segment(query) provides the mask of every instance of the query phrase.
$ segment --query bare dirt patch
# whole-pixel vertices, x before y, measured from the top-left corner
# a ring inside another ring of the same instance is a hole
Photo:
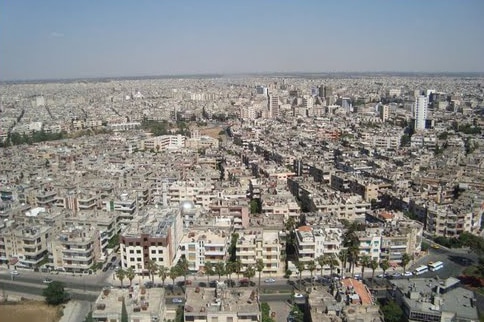
[[[5,322],[9,321],[16,322],[56,322],[60,320],[62,307],[49,306],[43,302],[35,301],[23,301],[18,303],[5,303],[0,304],[0,320]]]
[[[219,137],[219,133],[224,130],[223,127],[213,127],[209,128],[201,128],[199,131],[201,135],[206,135],[216,139]]]

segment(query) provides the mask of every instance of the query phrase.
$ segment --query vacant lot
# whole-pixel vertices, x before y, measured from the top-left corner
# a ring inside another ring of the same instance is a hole
[[[61,307],[55,307],[49,306],[42,302],[34,301],[23,301],[18,303],[12,304],[0,304],[0,321],[31,322],[56,322],[60,320],[60,313]]]
[[[208,128],[208,127],[206,128],[200,128],[199,132],[200,132],[201,135],[205,135],[209,136],[213,138],[217,138],[219,137],[219,133],[224,130],[223,127],[214,127]]]

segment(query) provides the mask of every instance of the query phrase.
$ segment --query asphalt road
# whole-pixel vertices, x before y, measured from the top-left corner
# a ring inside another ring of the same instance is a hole
[[[473,253],[468,253],[466,250],[458,249],[457,250],[441,247],[438,249],[429,248],[429,254],[423,258],[418,260],[406,270],[413,271],[417,267],[421,265],[426,265],[430,262],[442,261],[444,264],[443,268],[434,272],[429,272],[419,275],[419,277],[430,277],[439,276],[439,278],[447,278],[452,276],[455,277],[459,276],[465,268],[476,263],[478,259],[477,255]]]

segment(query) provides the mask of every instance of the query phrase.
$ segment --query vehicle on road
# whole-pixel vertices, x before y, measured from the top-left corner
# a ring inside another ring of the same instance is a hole
[[[431,271],[435,271],[439,270],[443,268],[444,264],[442,261],[438,261],[428,265],[429,270]]]
[[[431,247],[435,249],[439,249],[440,247],[440,245],[434,243],[430,245],[432,246]]]
[[[20,275],[20,273],[16,270],[12,270],[14,271],[10,271],[10,274],[13,275]]]
[[[414,270],[413,274],[416,275],[420,275],[424,273],[428,272],[428,270],[429,270],[427,265],[423,265],[418,267]]]
[[[294,296],[294,298],[304,298],[304,295],[300,293],[295,293]]]
[[[385,274],[378,274],[377,277],[380,278],[387,278],[389,276],[386,272]]]
[[[44,284],[49,284],[53,282],[53,280],[49,278],[45,278],[43,281]]]
[[[362,278],[360,274],[354,274],[354,279],[359,280],[363,279]]]
[[[111,262],[115,262],[117,258],[116,256],[115,256],[111,258]]]
[[[406,272],[404,272],[403,275],[404,277],[408,277],[413,276],[413,273],[408,271]]]
[[[173,298],[172,301],[172,303],[183,303],[183,299],[179,298]]]
[[[272,278],[267,278],[269,279],[265,279],[264,282],[267,283],[275,283],[276,281],[276,280]]]

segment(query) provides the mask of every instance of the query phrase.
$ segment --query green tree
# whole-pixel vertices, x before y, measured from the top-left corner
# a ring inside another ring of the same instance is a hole
[[[261,274],[264,268],[264,263],[262,259],[257,259],[256,262],[255,266],[256,270],[258,273],[258,286],[260,290],[261,278]]]
[[[401,136],[400,146],[405,147],[406,147],[410,146],[411,138],[409,134],[405,134]]]
[[[188,275],[189,269],[189,265],[187,259],[184,257],[186,256],[182,256],[178,262],[176,266],[177,271],[178,269],[179,275],[184,277],[184,285],[186,285],[187,273]]]
[[[65,292],[64,283],[57,281],[53,281],[52,283],[48,284],[48,286],[43,290],[42,294],[45,298],[46,302],[50,305],[58,305],[64,303],[68,298],[68,294]]]
[[[341,273],[343,276],[346,270],[346,265],[348,258],[348,250],[346,249],[341,249],[338,255],[338,258],[341,264],[341,268],[342,268]]]
[[[215,274],[214,269],[214,265],[210,262],[206,262],[204,266],[204,271],[207,277],[207,283],[211,282],[209,280],[210,276]]]
[[[313,285],[313,274],[316,269],[317,268],[315,263],[314,260],[312,260],[307,263],[307,270],[311,271],[310,272],[311,282],[311,288]]]
[[[225,272],[227,276],[227,279],[231,280],[232,274],[233,273],[235,272],[235,262],[232,262],[230,261],[225,264]]]
[[[380,267],[383,271],[383,275],[385,276],[386,272],[390,267],[390,264],[388,260],[386,259],[385,259],[380,262]]]
[[[391,301],[384,305],[382,307],[382,314],[383,312],[385,322],[399,322],[403,320],[403,312],[401,308],[396,302],[392,301]]]
[[[401,264],[404,270],[404,272],[406,272],[406,268],[408,264],[409,264],[412,259],[412,258],[409,254],[405,253],[402,256],[401,260]]]
[[[123,280],[125,279],[126,275],[126,271],[124,269],[120,268],[116,271],[115,276],[119,279],[121,283],[121,287],[123,287]]]
[[[220,282],[221,276],[225,274],[225,263],[223,262],[217,262],[214,266],[215,273],[218,275],[218,279]]]
[[[156,273],[157,275],[158,270],[158,266],[156,262],[152,259],[148,260],[146,267],[149,273],[151,278],[151,282],[154,283],[154,277]]]
[[[369,266],[372,270],[372,280],[374,279],[375,271],[378,268],[379,264],[377,260],[376,259],[372,259],[369,264]]]
[[[172,286],[174,290],[175,282],[176,278],[178,277],[180,273],[178,269],[174,266],[170,268],[169,275],[170,279],[172,279]]]
[[[301,288],[302,278],[302,272],[305,270],[305,266],[303,262],[302,262],[299,261],[295,263],[295,265],[299,275],[299,288]]]
[[[244,272],[244,276],[249,279],[249,284],[250,282],[252,277],[253,278],[255,275],[255,269],[251,266],[249,266],[249,268],[248,266]]]
[[[133,268],[134,267],[130,267],[125,271],[126,273],[126,277],[130,282],[130,287],[132,284],[132,280],[135,278],[136,274]]]
[[[157,271],[158,276],[162,280],[162,284],[164,288],[166,278],[168,277],[169,270],[165,266],[161,265],[159,266],[158,267],[158,273]]]
[[[361,256],[359,261],[361,266],[361,278],[364,278],[364,273],[365,267],[368,267],[370,263],[371,260],[369,256],[368,255],[364,255],[362,256]]]
[[[316,261],[320,267],[320,275],[323,276],[324,267],[327,263],[327,257],[325,255],[327,254],[323,254],[316,258]]]
[[[128,314],[124,298],[123,296],[122,302],[121,317],[121,322],[127,322],[129,321],[128,316]]]
[[[242,271],[242,264],[240,259],[237,259],[234,263],[234,271],[237,275],[237,277],[240,281],[240,275]]]
[[[264,322],[275,322],[274,319],[271,318],[270,313],[271,312],[269,304],[265,302],[264,302],[260,304],[261,310],[261,317],[262,315],[261,321]]]
[[[354,275],[354,271],[356,264],[358,260],[359,252],[359,248],[357,245],[353,245],[348,248],[348,260],[350,263],[350,270],[353,277]]]
[[[236,246],[239,238],[239,234],[237,233],[233,233],[231,237],[231,240],[230,245],[228,251],[230,258],[229,256],[229,261],[231,262],[235,262],[236,260]]]

